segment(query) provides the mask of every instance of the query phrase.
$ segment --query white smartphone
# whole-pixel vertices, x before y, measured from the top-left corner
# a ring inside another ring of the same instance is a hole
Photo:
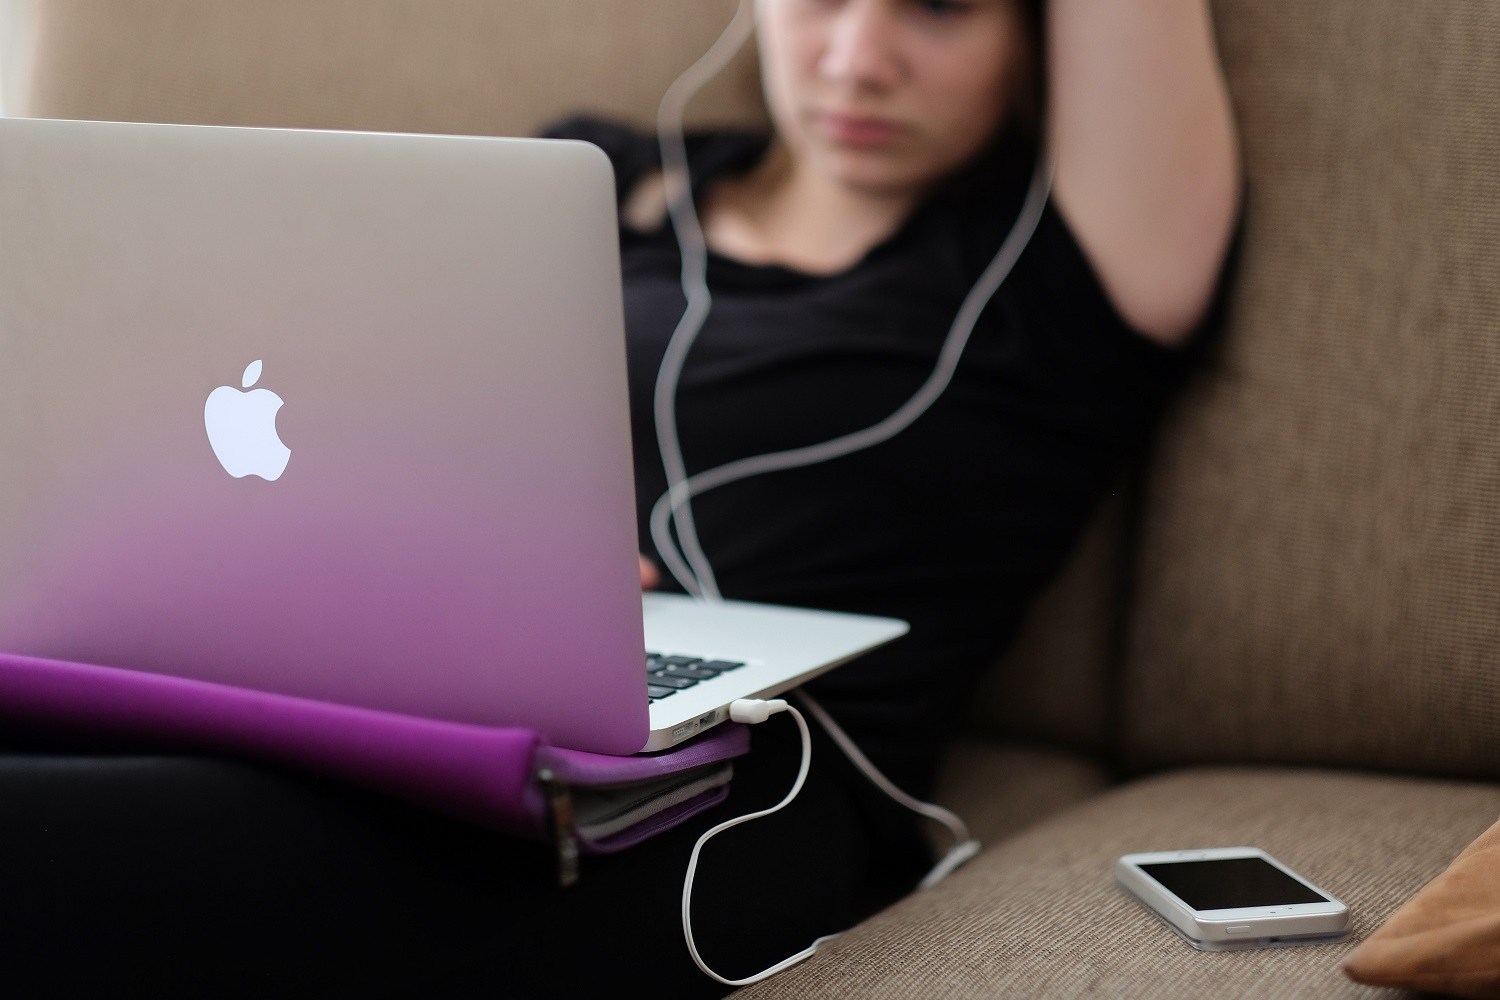
[[[1126,854],[1115,863],[1116,881],[1196,949],[1213,951],[1319,943],[1339,940],[1349,933],[1350,919],[1348,906],[1261,850],[1250,846]]]

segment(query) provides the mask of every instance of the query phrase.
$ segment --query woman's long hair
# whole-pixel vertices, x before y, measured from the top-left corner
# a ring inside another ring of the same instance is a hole
[[[1039,138],[1043,122],[1046,88],[1046,43],[1045,0],[1021,0],[1016,5],[1022,23],[1023,41],[1023,65],[1019,68],[1007,124],[1035,138]]]

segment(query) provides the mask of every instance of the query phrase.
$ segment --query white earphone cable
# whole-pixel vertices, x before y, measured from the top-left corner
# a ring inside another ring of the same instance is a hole
[[[687,355],[710,312],[712,297],[707,285],[707,246],[694,205],[683,130],[684,111],[690,98],[728,63],[751,35],[760,9],[755,0],[741,0],[735,15],[713,46],[669,87],[658,107],[657,122],[667,206],[681,254],[681,283],[687,306],[667,345],[654,387],[653,413],[668,490],[654,503],[649,519],[650,534],[666,568],[689,594],[706,601],[722,600],[711,564],[699,541],[691,505],[694,496],[750,476],[805,466],[844,456],[888,440],[919,418],[945,391],[981,313],[1011,271],[1038,226],[1051,191],[1051,165],[1043,146],[1016,221],[987,267],[965,297],[942,344],[933,371],[913,395],[890,415],[868,427],[816,445],[747,457],[688,477],[676,420],[676,391]],[[716,833],[782,809],[800,792],[810,767],[811,737],[803,715],[784,701],[747,699],[731,705],[731,717],[740,722],[760,722],[774,712],[791,711],[803,738],[803,756],[793,788],[778,805],[721,823],[703,834],[693,848],[683,888],[682,917],[685,939],[692,959],[707,976],[734,987],[754,983],[805,959],[838,934],[821,937],[805,949],[742,981],[725,979],[709,969],[700,956],[691,930],[690,905],[694,876],[702,846]],[[901,805],[947,826],[955,843],[920,882],[919,889],[933,886],[980,850],[961,819],[947,809],[913,799],[883,776],[817,702],[800,689],[797,694],[841,749],[874,784]]]
[[[681,545],[681,557],[664,529],[652,528],[653,538],[667,568],[690,595],[712,600],[720,597],[712,569],[699,543],[686,484],[686,470],[676,423],[676,389],[686,355],[709,313],[712,298],[706,282],[707,248],[694,205],[683,133],[683,119],[688,101],[731,60],[752,34],[756,10],[752,0],[742,0],[734,16],[716,42],[666,90],[657,110],[658,136],[668,209],[681,252],[681,280],[687,307],[669,341],[658,373],[654,394],[655,425],[669,493],[675,497],[672,513]]]
[[[681,252],[683,290],[688,305],[669,341],[656,382],[654,400],[656,427],[668,489],[654,504],[649,519],[651,537],[668,570],[688,593],[707,601],[722,599],[714,573],[698,537],[691,506],[693,497],[747,477],[829,461],[885,442],[913,423],[940,397],[952,378],[963,351],[984,308],[1012,270],[1039,223],[1051,190],[1051,165],[1043,146],[1019,214],[1005,240],[960,306],[929,377],[903,405],[876,424],[820,444],[744,458],[687,477],[676,420],[676,389],[688,351],[706,319],[712,302],[706,279],[707,247],[694,206],[683,135],[683,112],[690,97],[724,66],[754,30],[754,0],[742,0],[735,16],[711,49],[671,85],[658,106],[658,130],[669,209]],[[680,553],[670,534],[675,525]]]

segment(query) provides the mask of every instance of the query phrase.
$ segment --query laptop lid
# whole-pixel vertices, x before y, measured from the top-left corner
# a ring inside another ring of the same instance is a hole
[[[0,647],[10,652],[156,671],[475,723],[532,726],[557,745],[610,753],[635,753],[648,733],[613,178],[608,160],[595,146],[567,141],[3,119],[0,134]]]
[[[11,652],[142,669],[457,721],[532,727],[556,745],[616,754],[667,748],[725,720],[733,699],[777,694],[908,630],[894,619],[768,606],[639,594],[613,179],[607,159],[592,145],[564,141],[0,119],[0,317],[0,647]],[[642,645],[683,658],[718,657],[647,676]]]

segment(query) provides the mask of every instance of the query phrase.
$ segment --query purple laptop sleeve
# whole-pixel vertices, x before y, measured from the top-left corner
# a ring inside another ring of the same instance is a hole
[[[658,808],[637,808],[638,819],[605,837],[591,838],[551,826],[562,815],[555,810],[559,789],[628,788],[740,756],[749,750],[748,728],[728,722],[679,748],[651,755],[612,756],[545,746],[531,729],[480,726],[390,713],[133,670],[0,654],[0,724],[18,724],[60,733],[142,741],[183,750],[233,754],[297,768],[379,791],[460,819],[519,836],[537,839],[564,837],[582,853],[606,853],[624,849],[721,801],[727,794],[727,782]]]

